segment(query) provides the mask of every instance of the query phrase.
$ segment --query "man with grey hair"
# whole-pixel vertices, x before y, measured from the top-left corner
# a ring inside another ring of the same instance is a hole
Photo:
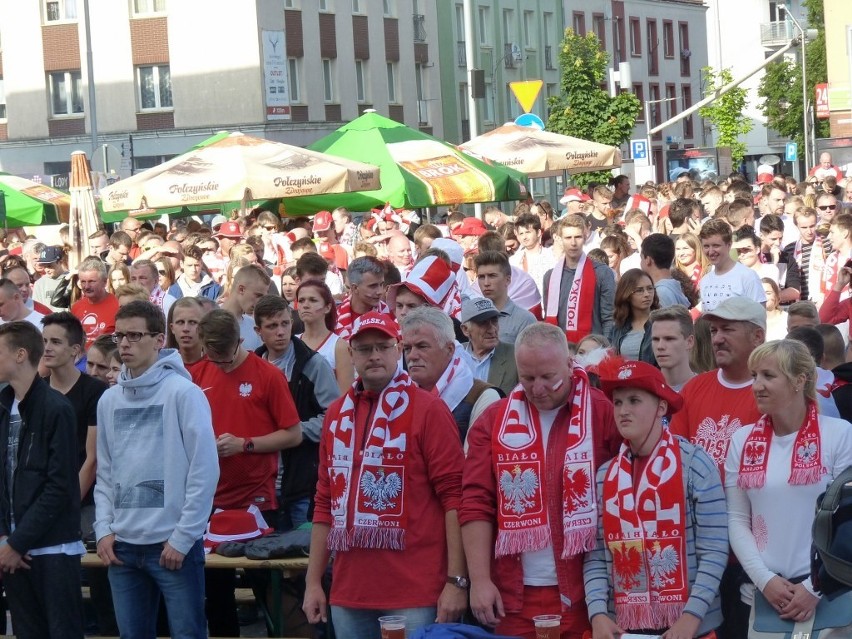
[[[458,426],[461,440],[465,441],[469,425],[479,416],[486,407],[500,399],[500,392],[482,380],[476,380],[466,361],[464,350],[455,340],[454,327],[449,317],[439,309],[424,305],[407,313],[401,324],[403,352],[409,375],[418,386],[428,391],[434,391],[447,404]]]
[[[538,322],[523,329],[516,340],[515,357],[521,387],[488,408],[470,429],[463,479],[462,505],[459,518],[471,582],[471,607],[477,620],[502,635],[533,637],[533,615],[561,609],[561,637],[580,637],[589,627],[584,597],[583,560],[585,551],[594,546],[598,518],[595,476],[597,468],[617,453],[621,440],[615,428],[612,405],[599,389],[592,388],[584,370],[572,362],[564,330],[556,326]]]
[[[106,266],[100,258],[90,257],[83,260],[78,269],[78,283],[83,297],[72,305],[71,311],[82,323],[87,337],[86,346],[87,350],[99,335],[114,333],[115,327],[115,316],[119,306],[117,297],[107,291],[107,273]]]
[[[176,300],[173,296],[162,289],[159,284],[159,272],[156,264],[150,260],[146,259],[139,259],[130,266],[130,277],[131,283],[139,284],[149,293],[149,301],[162,310],[165,316],[168,316],[169,309]]]
[[[474,376],[500,389],[507,396],[518,383],[517,369],[515,364],[514,345],[499,340],[500,312],[491,300],[487,298],[463,300],[461,310],[462,330],[469,340],[462,346],[470,356],[473,367]]]
[[[337,309],[337,322],[334,332],[342,338],[347,339],[351,333],[353,325],[356,319],[367,312],[374,311],[385,314],[392,313],[382,298],[385,289],[384,284],[385,268],[382,262],[373,256],[363,256],[352,260],[349,265],[348,273],[350,292]]]

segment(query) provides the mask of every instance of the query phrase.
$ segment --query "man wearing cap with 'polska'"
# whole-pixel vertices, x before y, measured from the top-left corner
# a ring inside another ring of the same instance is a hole
[[[658,369],[644,362],[603,362],[599,368],[602,389],[613,402],[616,426],[624,441],[617,456],[600,468],[597,474],[598,519],[596,547],[587,555],[584,567],[586,601],[595,639],[612,639],[627,632],[673,639],[709,638],[722,621],[718,589],[728,556],[725,496],[719,474],[711,458],[699,447],[671,433],[664,425],[664,417],[680,410],[684,400],[668,385]]]
[[[724,465],[732,435],[742,427],[754,424],[760,417],[752,392],[752,379],[748,364],[750,353],[765,341],[766,325],[766,311],[762,305],[748,298],[738,296],[725,299],[713,311],[703,314],[710,321],[713,351],[718,368],[694,377],[683,387],[684,408],[673,416],[670,428],[673,433],[684,437],[705,450],[713,459],[724,479]],[[749,621],[736,618],[739,601],[739,585],[744,574],[740,564],[732,564],[726,571],[721,584],[722,603],[725,619],[719,637],[739,637],[736,631]]]
[[[378,616],[404,614],[408,632],[435,622],[457,621],[467,606],[467,579],[456,514],[460,502],[463,455],[456,425],[446,405],[435,395],[418,388],[398,365],[401,353],[399,327],[390,315],[369,311],[355,320],[349,343],[357,378],[350,390],[328,408],[320,442],[319,473],[303,610],[311,624],[328,618],[326,598],[321,583],[331,552],[336,552],[330,601],[336,634],[341,637],[380,638]]]

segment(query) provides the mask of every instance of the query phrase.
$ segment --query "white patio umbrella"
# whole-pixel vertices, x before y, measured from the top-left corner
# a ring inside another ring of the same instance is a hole
[[[72,248],[69,258],[69,266],[73,271],[90,253],[88,239],[90,235],[102,227],[95,203],[94,192],[91,174],[91,167],[84,151],[74,151],[71,156],[71,165],[70,186],[71,202],[69,220],[69,236]]]

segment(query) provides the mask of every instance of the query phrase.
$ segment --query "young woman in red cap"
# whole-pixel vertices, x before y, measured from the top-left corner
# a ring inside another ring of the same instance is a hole
[[[684,400],[666,384],[660,371],[646,362],[630,361],[601,367],[601,387],[613,402],[616,425],[624,440],[618,455],[599,469],[597,475],[599,507],[597,545],[585,558],[584,573],[587,606],[594,639],[611,639],[628,632],[661,636],[665,639],[713,638],[722,618],[718,593],[720,580],[729,556],[724,493],[716,465],[702,449],[670,433],[663,419],[681,408]]]

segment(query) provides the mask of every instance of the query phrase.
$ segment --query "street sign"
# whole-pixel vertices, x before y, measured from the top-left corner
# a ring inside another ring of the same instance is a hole
[[[785,146],[785,161],[790,162],[796,162],[798,159],[798,152],[797,143],[793,142],[788,142]]]
[[[830,116],[830,110],[828,90],[828,84],[826,83],[815,84],[815,94],[816,118],[821,119],[828,119]]]
[[[545,130],[545,125],[542,119],[538,115],[531,113],[526,113],[517,117],[514,121],[515,124],[522,126],[529,126],[537,128],[541,130]]]
[[[525,113],[532,111],[533,106],[540,92],[543,85],[543,80],[530,80],[524,81],[509,82],[509,86]]]
[[[631,157],[637,166],[647,166],[649,162],[648,149],[648,144],[646,139],[636,139],[630,141]]]

